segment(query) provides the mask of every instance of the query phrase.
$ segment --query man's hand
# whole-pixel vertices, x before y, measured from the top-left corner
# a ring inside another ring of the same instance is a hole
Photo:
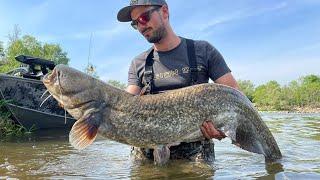
[[[212,122],[210,121],[204,121],[204,122],[201,127],[200,126],[202,132],[205,138],[206,137],[207,139],[211,139],[214,138],[220,140],[226,137],[226,135],[221,131],[215,128]]]

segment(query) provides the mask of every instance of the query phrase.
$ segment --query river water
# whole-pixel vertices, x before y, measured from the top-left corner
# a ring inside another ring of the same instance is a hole
[[[276,139],[284,157],[279,162],[273,163],[265,163],[263,156],[245,151],[231,144],[231,141],[227,138],[221,141],[215,140],[216,160],[214,163],[209,165],[201,162],[192,162],[180,160],[172,161],[167,165],[162,167],[156,166],[151,162],[139,162],[130,157],[131,150],[129,146],[103,139],[98,139],[86,149],[79,151],[70,146],[68,139],[68,132],[55,130],[45,131],[40,131],[33,135],[22,139],[15,139],[4,142],[0,142],[0,179],[14,178],[21,179],[254,179],[258,178],[265,179],[320,179],[320,114],[261,113],[263,120],[266,122]]]

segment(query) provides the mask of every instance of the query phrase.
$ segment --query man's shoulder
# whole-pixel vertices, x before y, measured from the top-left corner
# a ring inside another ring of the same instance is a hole
[[[195,46],[195,47],[206,48],[206,49],[209,48],[214,48],[212,44],[209,42],[205,40],[194,40]]]
[[[209,42],[205,40],[200,40],[190,39],[194,41],[194,45],[196,53],[201,54],[206,54],[211,52],[215,52],[216,50],[216,48]]]
[[[146,60],[147,56],[150,52],[151,48],[149,48],[149,49],[142,52],[133,58],[131,62],[131,66],[133,66],[137,69],[140,69],[144,67]]]
[[[133,61],[137,61],[135,62],[139,61],[137,62],[141,61],[145,61],[145,60],[147,56],[150,52],[151,48],[149,48],[149,49],[142,52],[136,56],[134,57]]]
[[[185,39],[189,39],[193,41],[194,43],[194,47],[195,45],[196,50],[199,49],[215,49],[213,45],[209,42],[205,40],[192,39],[188,38],[182,38]]]

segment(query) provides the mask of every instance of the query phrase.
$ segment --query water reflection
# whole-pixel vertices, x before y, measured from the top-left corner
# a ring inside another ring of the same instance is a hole
[[[163,166],[155,166],[152,161],[147,161],[143,162],[134,160],[132,158],[133,164],[131,171],[131,176],[129,176],[133,179],[177,179],[187,177],[191,179],[207,179],[214,176],[214,167],[205,163],[201,162],[193,162],[181,160],[174,160],[168,163],[167,165]]]
[[[282,160],[279,160],[279,162],[273,162],[267,163],[266,162],[265,167],[267,174],[268,175],[259,177],[260,179],[264,178],[265,179],[274,179],[276,178],[276,174],[277,174],[284,171],[283,166],[280,161]]]
[[[320,147],[319,139],[320,127],[320,114],[294,114],[262,113],[262,117],[271,130],[275,137],[284,156],[281,161],[272,163],[265,163],[263,156],[245,151],[231,144],[230,139],[225,139],[221,141],[215,141],[216,147],[216,160],[212,166],[204,163],[184,161],[180,160],[172,161],[165,166],[156,166],[151,162],[141,162],[133,160],[129,155],[131,147],[103,139],[99,139],[86,149],[79,151],[70,146],[68,139],[68,130],[58,131],[43,131],[29,137],[21,139],[13,139],[8,142],[0,142],[0,179],[7,178],[17,178],[21,179],[34,178],[72,179],[83,178],[106,179],[204,179],[212,178],[239,179],[255,178],[262,179],[320,179],[320,154],[318,150]]]

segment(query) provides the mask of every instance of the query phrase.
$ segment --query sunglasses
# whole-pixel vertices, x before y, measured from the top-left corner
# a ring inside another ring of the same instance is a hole
[[[150,21],[152,13],[157,10],[161,8],[161,6],[157,7],[156,7],[149,10],[141,14],[136,20],[132,20],[131,25],[134,29],[137,29],[138,28],[138,24],[145,25]]]

